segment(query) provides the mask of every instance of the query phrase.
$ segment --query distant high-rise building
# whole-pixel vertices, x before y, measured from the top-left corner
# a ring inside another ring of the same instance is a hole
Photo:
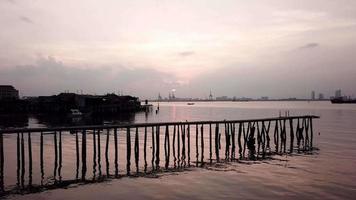
[[[158,100],[162,100],[162,98],[159,92],[158,96]]]
[[[211,90],[210,91],[209,100],[213,100],[213,96]]]
[[[311,99],[314,100],[315,100],[315,91],[312,91],[311,94]]]
[[[341,89],[339,89],[335,91],[335,98],[339,98],[342,97]]]
[[[323,93],[319,93],[319,100],[323,100],[324,98],[324,94]]]
[[[9,85],[0,85],[0,100],[3,99],[17,99],[19,98],[19,94],[18,90],[16,90],[13,86]]]

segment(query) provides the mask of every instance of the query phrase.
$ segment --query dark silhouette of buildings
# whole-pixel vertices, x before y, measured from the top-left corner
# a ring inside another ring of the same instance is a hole
[[[16,90],[13,86],[9,85],[0,85],[0,100],[7,99],[19,99],[19,94],[18,90]]]

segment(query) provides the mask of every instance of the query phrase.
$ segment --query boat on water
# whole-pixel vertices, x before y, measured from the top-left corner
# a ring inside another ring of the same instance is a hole
[[[188,105],[194,105],[196,103],[190,102],[188,103],[186,104]]]
[[[74,117],[72,118],[80,117],[84,114],[77,109],[70,109],[69,117]]]
[[[332,100],[331,98],[331,103],[336,104],[345,104],[352,103],[356,103],[356,99],[346,98],[333,98]]]

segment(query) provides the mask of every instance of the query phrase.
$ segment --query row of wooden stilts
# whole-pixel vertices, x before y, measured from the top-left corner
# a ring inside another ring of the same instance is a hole
[[[235,161],[241,159],[262,159],[271,154],[276,154],[309,151],[313,149],[313,130],[312,117],[303,117],[301,118],[285,118],[278,120],[265,120],[234,123],[235,122],[201,123],[181,123],[139,127],[115,128],[86,129],[71,131],[75,135],[76,163],[76,180],[86,181],[87,171],[87,134],[93,134],[93,178],[102,177],[101,160],[101,138],[105,139],[105,150],[106,176],[110,176],[110,168],[109,148],[111,141],[110,136],[113,135],[114,151],[114,172],[111,176],[119,177],[119,160],[118,135],[126,134],[126,174],[131,175],[132,138],[134,148],[133,152],[135,173],[149,173],[149,161],[151,172],[163,169],[191,167],[193,164],[197,167],[223,161]],[[28,154],[28,186],[32,186],[32,175],[33,165],[31,136],[36,132],[17,132],[17,186],[21,188],[26,187],[25,180],[25,154]],[[62,181],[63,158],[62,153],[62,134],[70,131],[40,132],[40,160],[41,186],[44,179],[44,134],[53,134],[54,148],[54,158],[53,177],[55,183]],[[4,152],[3,133],[0,133],[0,187],[4,192]],[[143,148],[143,171],[140,172],[140,148]],[[194,131],[195,144],[191,145],[191,135]],[[24,134],[27,134],[27,153],[25,149]],[[162,165],[161,160],[161,150],[164,151],[164,160]],[[143,147],[138,143],[143,135]],[[222,159],[221,156],[222,149],[226,150]],[[195,151],[195,159],[191,157],[192,151]],[[151,144],[148,144],[148,137],[151,137]],[[274,125],[274,133],[269,132]],[[164,138],[162,148],[160,140]],[[205,149],[206,142],[210,148]],[[150,152],[150,160],[146,160]],[[205,155],[204,150],[210,151]],[[146,150],[151,147],[151,152]],[[224,142],[225,148],[221,148]],[[203,156],[209,155],[207,159]]]

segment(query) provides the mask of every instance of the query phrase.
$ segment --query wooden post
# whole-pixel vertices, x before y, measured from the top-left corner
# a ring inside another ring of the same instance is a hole
[[[40,135],[40,164],[41,180],[41,185],[43,185],[44,175],[44,159],[43,154],[44,150],[43,147],[44,149],[43,140],[43,132],[41,132]]]
[[[109,143],[110,129],[107,129],[106,141],[105,152],[106,168],[106,175],[108,178],[110,174],[109,173],[109,154],[108,156],[109,152]]]
[[[82,133],[82,180],[85,180],[86,173],[87,169],[86,156],[86,130],[84,129]]]
[[[135,159],[136,169],[136,173],[139,173],[139,138],[138,131],[138,127],[136,127],[135,140]]]
[[[160,166],[159,167],[160,161],[160,126],[157,126],[156,131],[156,169],[159,170]]]
[[[313,150],[313,134],[314,136],[313,131],[313,122],[311,117],[309,118],[310,128],[310,150]]]
[[[180,168],[180,163],[181,159],[180,154],[180,148],[181,150],[180,145],[180,125],[177,125],[177,156],[178,162],[177,160],[178,168]]]
[[[29,165],[29,180],[28,184],[31,188],[32,184],[32,160],[33,162],[32,157],[32,145],[31,136],[31,132],[28,132],[28,149],[29,163],[28,161]]]
[[[173,146],[173,150],[174,164],[174,168],[178,167],[177,166],[176,161],[177,161],[176,156],[175,146],[176,142],[175,140],[176,136],[176,125],[174,125],[173,136],[173,141],[172,142]]]
[[[59,131],[59,164],[58,171],[59,181],[63,180],[62,179],[61,171],[62,167],[62,133],[63,132]]]
[[[20,134],[21,133],[17,132],[17,185],[19,188],[20,184],[20,178],[21,162],[21,153],[20,138]]]
[[[181,130],[182,134],[182,161],[183,167],[186,167],[186,149],[185,151],[186,147],[185,138],[186,133],[185,129],[185,125],[181,125],[182,131]]]
[[[212,127],[210,122],[209,124],[209,156],[210,164],[212,164]]]
[[[101,165],[101,137],[100,135],[102,130],[98,130],[98,134],[97,136],[98,142],[97,140],[98,155],[98,174],[100,178],[102,176]]]
[[[231,161],[235,160],[236,153],[236,149],[235,136],[235,123],[230,123],[231,137],[232,142],[231,157]]]
[[[130,128],[127,128],[126,141],[127,139],[126,144],[127,142],[127,163],[126,167],[127,171],[127,175],[130,175],[131,157],[131,143]]]
[[[0,191],[3,192],[4,190],[4,154],[3,137],[3,133],[0,133]]]
[[[267,143],[266,146],[266,151],[265,149],[266,153],[268,149],[269,153],[271,149],[270,148],[270,138],[269,133],[270,129],[271,121],[268,121],[268,125],[266,130],[265,128],[266,138]]]
[[[305,149],[303,150],[307,150],[311,149],[309,147],[309,120],[307,119],[306,118],[304,122],[305,124],[305,147],[304,145]]]
[[[215,154],[217,162],[219,162],[219,125],[220,124],[216,123],[215,130]]]
[[[198,124],[196,124],[196,165],[198,168],[199,156],[198,141],[198,137],[199,133],[198,128]]]
[[[144,129],[144,164],[145,162],[144,167],[144,173],[148,172],[147,171],[147,165],[148,167],[147,160],[147,126],[145,126]]]
[[[152,133],[151,131],[152,137],[152,161],[151,159],[152,166],[152,170],[156,169],[155,168],[154,166],[155,154],[155,143],[154,130],[154,126],[152,126]]]
[[[276,120],[274,133],[274,137],[275,149],[276,153],[278,153],[279,147],[279,129],[278,131],[279,127],[278,125],[279,121],[277,120]]]
[[[242,154],[242,148],[241,137],[242,133],[243,123],[239,123],[238,138],[239,153],[239,158],[241,159],[243,157]]]
[[[114,157],[115,156],[114,160],[115,164],[115,177],[118,177],[118,143],[117,132],[117,128],[115,128],[114,131],[114,143],[115,153]]]
[[[190,126],[188,123],[187,133],[188,131],[188,137],[187,135],[188,143],[188,167],[190,167]]]
[[[294,136],[293,120],[294,119],[289,119],[290,129],[290,153],[293,153]]]
[[[21,172],[21,186],[24,187],[24,183],[25,167],[25,159],[24,144],[24,139],[22,131],[21,133],[21,158],[22,156],[21,161],[22,162],[21,165],[22,165],[21,168],[22,169]]]
[[[204,133],[204,128],[202,123],[201,128],[201,166],[205,165],[204,164],[204,135],[203,137]]]
[[[79,142],[78,133],[77,131],[75,132],[76,138],[76,179],[80,178],[79,177],[79,164],[80,166],[79,162],[80,162],[79,158],[80,160],[79,155]]]
[[[169,165],[169,127],[170,126],[166,125],[165,138],[164,146],[165,148],[165,168],[168,169]]]
[[[58,144],[57,139],[57,133],[55,130],[54,135],[54,146],[55,158],[54,169],[53,173],[54,175],[54,179],[56,183],[57,180],[57,176],[58,160],[58,148],[57,144],[58,146],[57,142]]]
[[[93,180],[95,180],[96,176],[96,165],[97,167],[96,160],[96,156],[97,158],[96,152],[97,148],[96,150],[96,131],[94,128],[93,133]]]

